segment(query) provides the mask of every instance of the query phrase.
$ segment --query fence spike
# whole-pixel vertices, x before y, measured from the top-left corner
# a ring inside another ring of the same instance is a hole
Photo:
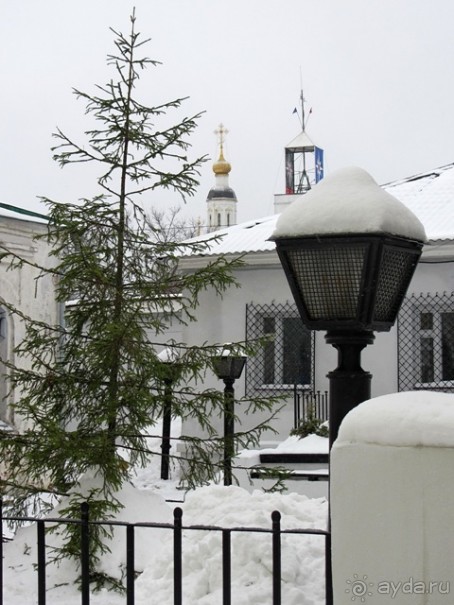
[[[281,529],[280,525],[281,515],[279,511],[273,511],[271,515],[272,519],[272,542],[273,564],[273,605],[281,605]]]
[[[182,605],[182,519],[183,511],[179,506],[174,509],[174,605]]]
[[[81,547],[80,551],[81,567],[81,605],[89,605],[90,597],[90,590],[89,586],[90,580],[90,538],[89,515],[89,505],[86,501],[80,504],[81,524]]]

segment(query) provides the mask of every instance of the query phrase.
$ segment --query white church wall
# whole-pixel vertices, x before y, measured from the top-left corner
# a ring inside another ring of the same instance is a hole
[[[27,316],[54,325],[59,319],[57,302],[55,301],[53,276],[45,275],[38,279],[40,272],[39,267],[51,266],[55,261],[49,256],[49,245],[43,240],[35,240],[34,236],[40,233],[45,233],[47,229],[46,224],[15,219],[7,217],[0,217],[0,237],[2,241],[2,246],[27,261],[19,268],[9,270],[10,261],[6,258],[0,262],[0,281],[1,285],[0,298],[0,308],[3,312],[3,324],[0,335],[2,352],[9,361],[20,363],[23,367],[27,367],[27,361],[23,360],[19,362],[14,358],[14,349],[23,339],[25,335],[25,326],[20,317],[9,312],[1,303],[3,301],[16,307]],[[11,406],[18,394],[12,393],[7,395],[8,388],[7,381],[8,370],[2,364],[1,369],[1,390],[0,395],[2,402],[0,409],[0,418],[19,426],[21,422],[19,418],[14,417]]]
[[[221,299],[212,290],[202,293],[200,297],[200,304],[196,311],[198,320],[183,329],[182,337],[185,342],[193,344],[219,344],[244,341],[246,336],[246,305],[250,303],[264,303],[292,301],[291,294],[281,268],[246,268],[236,272],[236,276],[240,284],[240,288],[230,288]],[[287,437],[293,425],[293,394],[286,401],[282,403],[283,409],[273,422],[274,429],[278,431],[278,437],[271,432],[265,433],[263,440],[275,442]],[[240,420],[239,429],[248,430],[269,416],[267,412],[246,416],[238,409]],[[203,386],[223,390],[225,384],[207,370]],[[245,395],[246,369],[241,378],[234,383],[235,392],[239,397]],[[186,425],[193,432],[199,433],[197,427],[191,423]],[[223,421],[221,417],[215,421],[220,431]],[[264,390],[262,395],[267,396]]]

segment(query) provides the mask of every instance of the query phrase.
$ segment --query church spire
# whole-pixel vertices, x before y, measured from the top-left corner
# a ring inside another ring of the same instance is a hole
[[[231,165],[225,160],[224,153],[224,147],[225,137],[229,131],[225,128],[222,122],[214,132],[218,136],[219,144],[219,157],[217,161],[213,164],[213,172],[216,174],[223,174],[228,175],[231,170]]]
[[[230,163],[224,158],[224,148],[225,138],[229,131],[221,123],[214,133],[218,138],[219,152],[218,158],[213,164],[213,171],[215,175],[215,186],[209,191],[207,199],[207,217],[208,231],[214,231],[218,229],[236,224],[237,220],[236,212],[237,201],[235,193],[229,185],[228,177],[232,167]]]

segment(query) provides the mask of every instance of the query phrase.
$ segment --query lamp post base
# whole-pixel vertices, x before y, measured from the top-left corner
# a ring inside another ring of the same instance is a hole
[[[327,343],[332,345],[338,350],[338,367],[327,375],[330,382],[329,427],[329,443],[330,449],[338,434],[339,427],[346,414],[359,404],[369,399],[371,395],[371,383],[372,375],[361,368],[361,351],[368,345],[373,343],[375,337],[371,331],[350,331],[335,330],[327,332],[325,338]]]

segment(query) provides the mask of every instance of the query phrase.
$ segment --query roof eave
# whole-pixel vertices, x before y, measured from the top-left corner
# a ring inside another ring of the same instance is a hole
[[[439,239],[429,239],[426,243],[423,248],[421,259],[422,262],[433,262],[454,261],[454,238],[441,238]]]
[[[195,256],[182,257],[179,262],[179,266],[181,270],[186,271],[196,270],[206,267],[208,263],[216,262],[220,258],[232,259],[241,258],[244,264],[240,269],[247,269],[251,267],[267,267],[280,266],[280,262],[277,254],[275,250],[269,250],[265,251],[243,252],[220,254],[194,255]]]

